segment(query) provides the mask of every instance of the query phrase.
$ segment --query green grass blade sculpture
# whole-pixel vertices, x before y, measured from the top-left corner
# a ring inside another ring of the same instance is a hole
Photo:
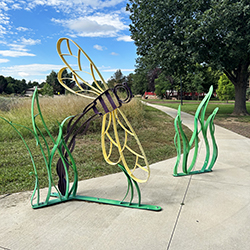
[[[207,106],[213,92],[213,86],[211,86],[208,93],[197,108],[194,119],[194,130],[191,139],[188,141],[187,137],[184,132],[182,128],[181,115],[181,106],[179,106],[177,115],[174,122],[175,130],[176,132],[174,140],[175,145],[177,152],[177,158],[174,169],[174,176],[181,176],[202,173],[211,171],[216,161],[218,154],[218,148],[215,139],[214,133],[215,129],[213,121],[217,112],[218,112],[218,107],[214,109],[212,113],[205,122],[205,114]],[[198,155],[199,143],[199,135],[201,131],[206,148],[206,154],[205,158],[204,163],[200,170],[193,171]],[[188,165],[188,159],[189,155],[192,145],[194,145],[194,152],[193,157],[189,166]],[[181,160],[181,153],[183,149],[182,166],[182,171],[180,174],[178,171],[178,167]],[[210,132],[212,144],[212,156],[211,154],[210,145],[208,139],[208,129]]]

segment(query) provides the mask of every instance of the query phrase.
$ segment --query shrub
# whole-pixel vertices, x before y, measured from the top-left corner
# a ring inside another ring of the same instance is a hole
[[[231,82],[225,74],[221,75],[219,80],[218,83],[218,90],[217,88],[216,92],[220,100],[224,101],[225,100],[227,101],[235,98],[235,91],[233,83]]]

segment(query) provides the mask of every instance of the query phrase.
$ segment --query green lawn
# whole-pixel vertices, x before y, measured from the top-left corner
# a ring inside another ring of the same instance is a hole
[[[219,110],[217,114],[216,113],[215,121],[225,119],[230,117],[234,117],[236,121],[242,122],[246,122],[250,123],[250,116],[233,116],[231,115],[233,111],[234,107],[234,102],[232,101],[228,103],[223,102],[219,101],[210,101],[207,107],[206,112],[206,116],[211,114],[213,110],[217,107],[219,107]],[[181,109],[183,111],[194,115],[196,110],[200,103],[200,101],[184,100]],[[157,99],[159,100],[147,100],[147,102],[165,106],[170,107],[175,109],[179,109],[178,108],[180,104],[180,101],[175,101],[161,100]],[[248,112],[250,113],[250,102],[246,102]]]

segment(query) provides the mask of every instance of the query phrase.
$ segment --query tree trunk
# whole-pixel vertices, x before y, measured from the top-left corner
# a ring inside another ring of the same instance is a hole
[[[246,91],[249,84],[248,79],[249,79],[249,75],[248,70],[249,63],[243,63],[239,64],[237,69],[234,72],[235,77],[233,75],[228,73],[228,72],[229,71],[225,72],[228,77],[232,82],[234,84],[235,90],[235,101],[234,110],[232,114],[235,115],[239,116],[240,115],[244,116],[249,115],[246,108]]]
[[[239,84],[235,84],[235,103],[234,108],[233,115],[249,115],[246,108],[246,84],[244,83],[237,83]]]

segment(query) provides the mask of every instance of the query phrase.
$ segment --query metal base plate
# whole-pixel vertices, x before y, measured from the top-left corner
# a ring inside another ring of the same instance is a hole
[[[35,209],[48,206],[53,205],[71,200],[79,200],[83,201],[99,203],[103,204],[119,206],[123,207],[140,209],[147,210],[156,211],[160,211],[163,209],[159,206],[152,205],[133,203],[121,201],[95,197],[83,196],[75,195],[77,196],[70,196],[67,198],[63,197],[55,199],[50,200],[48,203],[41,203],[34,205],[31,207]],[[54,197],[58,197],[60,196],[56,193],[52,193],[51,196]]]

